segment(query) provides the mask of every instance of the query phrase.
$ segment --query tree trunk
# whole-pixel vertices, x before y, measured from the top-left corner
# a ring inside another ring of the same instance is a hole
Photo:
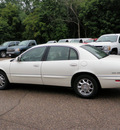
[[[80,23],[78,19],[78,38],[80,38]]]

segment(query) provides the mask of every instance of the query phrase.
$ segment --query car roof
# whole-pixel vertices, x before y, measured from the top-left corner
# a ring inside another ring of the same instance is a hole
[[[117,33],[113,34],[105,34],[100,36],[103,36],[113,35],[117,35],[120,36],[120,33]]]
[[[70,42],[66,43],[67,42],[63,43],[55,43],[57,44],[53,43],[47,44],[41,44],[33,47],[46,46],[66,46],[67,48],[67,46],[71,47],[75,47],[76,48],[84,45],[86,44],[80,43],[82,44],[78,43],[68,43]]]

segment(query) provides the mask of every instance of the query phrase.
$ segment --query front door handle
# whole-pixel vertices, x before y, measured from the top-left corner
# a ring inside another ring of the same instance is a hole
[[[35,67],[39,67],[40,66],[36,64],[32,65]]]

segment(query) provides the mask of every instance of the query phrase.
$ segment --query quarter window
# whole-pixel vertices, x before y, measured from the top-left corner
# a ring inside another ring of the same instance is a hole
[[[28,51],[21,56],[21,61],[41,61],[45,50],[47,48],[45,47],[36,47],[38,48],[34,48]]]
[[[73,60],[77,60],[78,59],[78,55],[76,51],[74,49],[70,49],[70,58],[68,59]]]

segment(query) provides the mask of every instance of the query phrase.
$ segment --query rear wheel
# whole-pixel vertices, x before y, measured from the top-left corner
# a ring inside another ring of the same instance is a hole
[[[5,73],[0,71],[0,90],[6,89],[8,87],[8,83],[9,83],[7,78],[5,74]]]
[[[74,82],[74,86],[73,86],[76,93],[78,95],[83,98],[91,98],[97,95],[99,87],[99,85],[95,79],[89,75],[85,75],[87,74],[83,75],[82,75],[76,78],[76,80]]]

